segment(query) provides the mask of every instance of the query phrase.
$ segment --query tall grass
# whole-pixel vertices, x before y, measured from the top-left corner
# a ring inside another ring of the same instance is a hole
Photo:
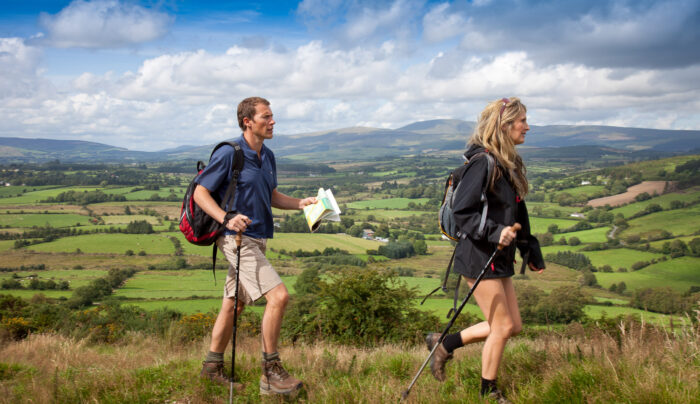
[[[572,324],[561,331],[540,332],[536,337],[516,337],[508,344],[499,379],[502,388],[514,403],[560,403],[564,402],[593,403],[615,402],[636,403],[700,403],[700,330],[697,323],[686,319],[683,325],[672,328],[655,328],[643,323],[608,323],[595,328]],[[185,344],[175,334],[159,338],[130,334],[117,346],[89,345],[85,342],[52,335],[34,335],[24,341],[5,343],[0,349],[0,403],[73,403],[77,402],[130,403],[135,402],[222,403],[228,400],[228,386],[218,386],[198,378],[201,361],[208,347],[208,338]],[[307,345],[284,345],[279,349],[286,368],[305,382],[306,388],[298,401],[314,403],[396,403],[427,354],[424,346],[404,345],[387,345],[372,349],[361,349],[320,342]],[[481,344],[461,348],[447,367],[447,381],[437,383],[426,369],[408,398],[409,403],[438,403],[481,402],[478,397]],[[260,344],[258,338],[243,335],[237,347],[236,375],[245,385],[245,390],[235,397],[235,402],[282,402],[278,399],[260,397],[258,391]]]

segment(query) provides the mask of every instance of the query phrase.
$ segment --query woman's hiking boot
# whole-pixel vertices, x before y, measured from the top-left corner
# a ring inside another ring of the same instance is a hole
[[[204,361],[202,369],[200,373],[200,377],[208,379],[213,382],[224,385],[229,385],[230,381],[224,374],[223,370],[224,368],[224,362],[208,362]],[[244,387],[241,383],[234,382],[234,389],[238,391],[242,391]]]
[[[262,362],[262,369],[263,373],[260,380],[260,394],[268,395],[269,394],[295,395],[303,388],[303,383],[289,374],[282,365],[280,359]]]
[[[446,379],[445,370],[445,366],[446,362],[452,359],[454,354],[448,353],[443,344],[441,343],[436,349],[430,361],[430,367],[432,375],[439,381],[443,381]],[[426,340],[426,345],[429,351],[432,351],[435,345],[438,341],[441,335],[440,333],[432,333],[427,335]]]
[[[499,389],[496,388],[486,395],[487,399],[493,400],[498,404],[512,404]]]

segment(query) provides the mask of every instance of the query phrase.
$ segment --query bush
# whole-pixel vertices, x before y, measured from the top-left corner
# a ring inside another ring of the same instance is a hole
[[[285,318],[284,336],[294,340],[301,339],[311,342],[321,338],[344,344],[370,346],[388,342],[421,341],[424,330],[437,329],[440,321],[433,315],[414,308],[411,301],[417,297],[416,289],[408,289],[393,272],[381,273],[375,270],[351,269],[330,275],[327,280],[318,280],[319,291],[314,294],[306,294],[295,297]]]

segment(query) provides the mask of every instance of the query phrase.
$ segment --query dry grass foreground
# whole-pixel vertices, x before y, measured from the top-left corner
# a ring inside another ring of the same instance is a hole
[[[535,339],[516,337],[509,343],[501,369],[500,385],[514,403],[542,403],[565,402],[594,403],[620,402],[633,403],[700,403],[700,397],[700,332],[697,323],[672,330],[659,330],[637,323],[633,325],[617,324],[615,334],[571,324],[564,332],[552,332]],[[185,344],[134,334],[119,345],[92,345],[54,335],[32,335],[26,340],[4,343],[0,348],[0,403],[224,403],[228,401],[228,388],[214,385],[198,378],[202,358],[208,347],[208,341]],[[296,401],[314,403],[396,403],[428,353],[424,347],[391,345],[368,349],[339,346],[321,342],[314,345],[284,346],[280,351],[286,367],[293,374],[305,381],[306,390]],[[447,368],[448,381],[437,383],[426,369],[409,396],[408,403],[449,403],[482,402],[478,396],[481,343],[458,350]],[[257,337],[241,337],[237,352],[237,375],[246,385],[245,390],[233,402],[283,402],[279,397],[260,397],[258,391],[260,346]]]
[[[636,196],[645,192],[651,195],[655,192],[660,195],[663,194],[667,181],[644,181],[642,183],[629,187],[625,193],[610,196],[601,198],[593,199],[587,202],[587,205],[594,207],[598,207],[607,205],[612,206],[617,206],[635,201]]]

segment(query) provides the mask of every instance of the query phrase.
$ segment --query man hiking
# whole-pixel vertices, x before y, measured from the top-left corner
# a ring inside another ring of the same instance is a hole
[[[263,296],[267,301],[262,320],[262,375],[260,381],[260,394],[290,394],[298,392],[303,386],[302,382],[289,374],[282,365],[277,349],[283,315],[289,299],[288,290],[265,256],[266,240],[273,237],[273,219],[271,207],[282,209],[301,209],[317,200],[313,197],[302,199],[293,198],[278,191],[275,157],[272,151],[263,144],[265,140],[273,138],[274,121],[269,101],[259,97],[251,97],[243,100],[238,106],[237,116],[242,135],[237,141],[243,151],[245,161],[238,180],[233,206],[226,206],[226,210],[221,209],[212,194],[223,200],[232,176],[233,161],[235,154],[234,148],[228,145],[220,147],[211,157],[209,164],[199,176],[198,183],[194,193],[194,200],[207,214],[225,226],[226,230],[216,242],[230,264],[225,284],[222,305],[213,329],[210,348],[199,375],[224,385],[229,382],[223,373],[223,354],[232,335],[234,318],[236,274],[235,264],[237,251],[235,237],[238,232],[242,233],[239,274],[238,311],[239,317],[246,304],[251,304]]]

